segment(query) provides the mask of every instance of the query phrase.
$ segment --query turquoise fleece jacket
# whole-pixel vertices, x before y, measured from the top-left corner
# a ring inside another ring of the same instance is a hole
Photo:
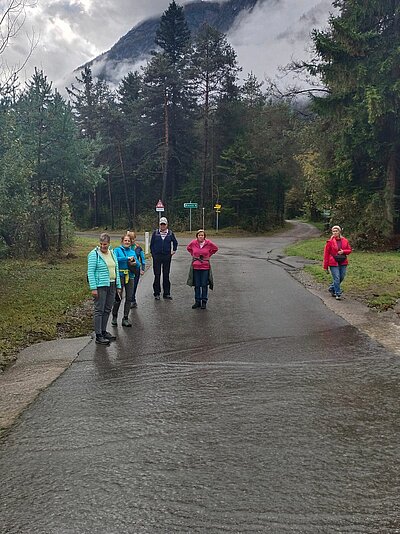
[[[128,262],[128,257],[133,257],[137,263],[137,257],[132,247],[126,248],[122,245],[113,250],[118,260],[119,268],[121,271],[128,270],[129,272],[129,279],[133,279],[135,275],[133,272],[129,271]],[[120,274],[123,275],[123,273]]]
[[[88,267],[87,274],[90,290],[95,290],[99,287],[110,287],[110,278],[107,265],[99,253],[100,249],[101,248],[97,247],[88,254]],[[111,253],[116,265],[115,273],[116,275],[116,284],[117,288],[121,288],[121,283],[119,273],[118,261],[113,250],[109,247],[109,252]]]

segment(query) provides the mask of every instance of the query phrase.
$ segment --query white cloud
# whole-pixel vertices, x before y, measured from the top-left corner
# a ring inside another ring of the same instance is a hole
[[[38,4],[27,12],[27,18],[23,29],[7,48],[3,58],[9,65],[22,63],[29,49],[29,41],[26,35],[33,31],[38,38],[39,42],[22,74],[28,79],[31,75],[35,66],[44,70],[49,79],[54,81],[56,86],[63,87],[66,80],[76,68],[111,48],[113,44],[133,27],[147,17],[160,15],[168,6],[171,0],[39,0]],[[242,15],[240,23],[230,34],[228,38],[237,51],[239,63],[243,66],[244,73],[252,71],[260,78],[273,76],[277,70],[277,66],[286,64],[294,53],[298,57],[304,57],[304,52],[311,28],[326,24],[332,1],[304,0],[266,0],[250,14]],[[114,67],[123,72],[130,67],[129,63]],[[185,5],[191,0],[178,2]]]
[[[228,36],[229,41],[236,50],[239,64],[243,66],[243,77],[246,77],[248,72],[252,71],[259,79],[272,78],[276,75],[279,67],[287,65],[293,58],[304,59],[308,56],[311,43],[310,33],[313,28],[321,28],[327,25],[329,14],[333,10],[331,1],[301,0],[297,1],[289,0],[271,0],[257,6],[251,13],[242,15]]]

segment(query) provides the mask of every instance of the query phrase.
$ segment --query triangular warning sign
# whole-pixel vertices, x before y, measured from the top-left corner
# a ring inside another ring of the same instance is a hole
[[[164,205],[162,201],[160,200],[159,200],[156,206],[156,208],[164,208]]]

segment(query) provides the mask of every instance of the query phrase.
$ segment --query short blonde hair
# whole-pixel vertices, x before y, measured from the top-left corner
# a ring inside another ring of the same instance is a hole
[[[127,231],[126,234],[127,235],[130,237],[131,241],[134,241],[136,239],[136,235],[135,231],[131,230],[132,231]]]

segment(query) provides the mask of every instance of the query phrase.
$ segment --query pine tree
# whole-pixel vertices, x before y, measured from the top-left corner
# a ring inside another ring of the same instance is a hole
[[[333,3],[340,13],[330,19],[330,27],[325,31],[315,31],[313,37],[318,59],[307,67],[312,74],[319,74],[330,93],[326,98],[315,98],[315,109],[325,121],[325,127],[329,132],[333,149],[328,172],[335,214],[358,239],[366,245],[391,234],[400,232],[400,164],[398,156],[400,147],[400,97],[399,86],[400,62],[399,48],[400,38],[400,6],[397,0],[339,0]]]
[[[196,90],[198,102],[202,112],[203,147],[202,154],[202,166],[200,190],[200,202],[202,209],[211,199],[210,158],[210,123],[211,115],[226,86],[227,80],[233,83],[239,70],[236,59],[236,53],[228,43],[225,35],[208,25],[204,23],[195,39],[191,59],[191,74]]]

